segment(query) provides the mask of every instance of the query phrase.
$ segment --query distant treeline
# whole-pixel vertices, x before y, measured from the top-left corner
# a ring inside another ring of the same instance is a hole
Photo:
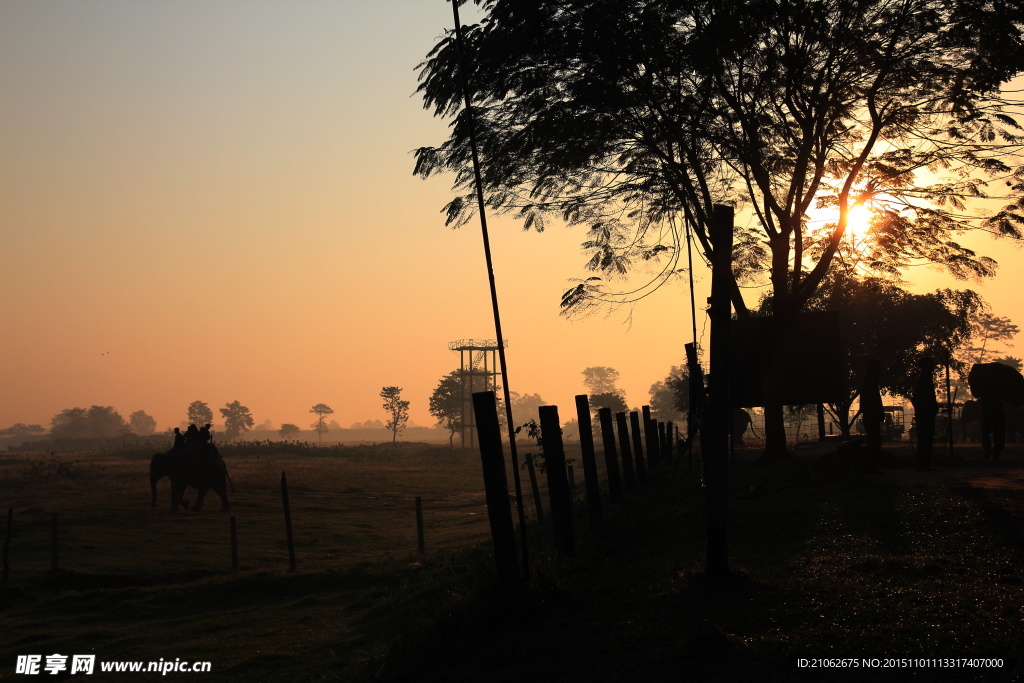
[[[142,437],[129,433],[121,434],[115,437],[54,437],[48,434],[25,436],[0,437],[0,449],[9,452],[53,452],[129,450],[142,450],[158,452],[168,451],[173,443],[173,436],[168,432]],[[391,442],[391,432],[382,428],[358,429],[336,428],[324,435],[322,442],[324,446],[339,443],[374,443]],[[403,430],[399,437],[399,441],[414,441],[424,443],[448,443],[448,432],[442,429],[426,427],[410,427]],[[247,431],[238,441],[283,441],[276,430],[261,430]],[[285,440],[317,444],[317,433],[312,430],[303,430],[296,435]],[[214,440],[218,443],[227,443],[222,434],[214,430]]]

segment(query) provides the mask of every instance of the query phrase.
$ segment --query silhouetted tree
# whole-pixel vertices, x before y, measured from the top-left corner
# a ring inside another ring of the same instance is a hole
[[[127,427],[123,418],[113,407],[106,407],[93,405],[89,409],[79,408],[65,409],[52,418],[51,423],[50,434],[56,438],[110,438],[125,434]]]
[[[671,420],[678,423],[685,419],[689,405],[689,390],[688,371],[686,366],[672,366],[666,378],[651,385],[649,392],[652,416],[661,421]]]
[[[282,439],[289,439],[298,436],[301,430],[297,425],[289,423],[283,423],[278,431],[279,435]]]
[[[140,436],[148,436],[155,433],[157,424],[155,419],[143,411],[139,410],[132,413],[129,417],[129,424],[133,432]]]
[[[850,374],[842,402],[827,404],[842,432],[847,436],[857,415],[849,413],[858,393],[866,357],[881,360],[879,387],[892,394],[909,396],[913,379],[917,374],[920,359],[925,356],[951,362],[954,371],[967,372],[956,358],[958,351],[968,343],[972,333],[971,321],[984,306],[983,299],[974,291],[942,289],[927,294],[914,294],[885,279],[872,277],[860,278],[837,270],[825,281],[808,304],[810,309],[840,311],[840,327],[848,351],[847,362]]]
[[[615,392],[605,392],[589,395],[589,404],[592,412],[596,415],[601,408],[610,408],[613,414],[619,412],[624,412],[629,410],[627,402],[621,393]],[[595,418],[595,425],[597,423]]]
[[[539,424],[539,407],[547,404],[543,398],[537,393],[531,394],[519,394],[518,392],[510,391],[511,404],[515,426],[521,426],[533,420]]]
[[[989,362],[993,362],[1003,364],[1013,368],[1019,372],[1024,371],[1024,359],[1010,356],[1004,356],[1000,357],[994,358]]]
[[[1000,352],[998,348],[992,348],[992,343],[1004,343],[1012,346],[1012,340],[1019,332],[1019,328],[1007,317],[994,316],[986,311],[978,311],[972,318],[971,322],[973,327],[973,343],[967,350],[969,356],[967,360],[971,363],[983,363],[988,361],[986,354],[993,355]]]
[[[583,383],[586,387],[590,395],[613,393],[621,393],[617,386],[620,374],[616,369],[605,366],[592,366],[584,369],[581,374],[584,376]]]
[[[317,415],[317,421],[310,426],[318,434],[318,443],[322,443],[322,436],[329,431],[329,427],[325,423],[326,416],[334,414],[334,410],[324,403],[318,403],[311,408],[310,412]]]
[[[1023,4],[969,0],[727,0],[654,3],[647,0],[477,0],[486,12],[482,22],[465,30],[485,195],[491,210],[518,214],[526,228],[541,230],[550,216],[587,228],[588,268],[598,273],[563,294],[566,311],[610,299],[602,279],[627,273],[632,263],[668,258],[660,274],[672,276],[686,224],[709,261],[715,254],[708,235],[715,204],[744,203],[755,222],[736,227],[732,300],[739,317],[749,315],[738,284],[752,275],[770,281],[776,318],[764,343],[767,358],[791,344],[795,314],[804,309],[837,257],[851,254],[846,234],[854,208],[868,205],[874,217],[872,239],[859,246],[869,266],[892,274],[917,261],[941,264],[957,277],[992,274],[995,263],[960,245],[956,235],[977,225],[967,205],[986,193],[986,179],[1008,180],[1015,204],[986,218],[985,228],[1019,240],[1024,174],[1014,155],[1019,129],[999,88],[1024,69]],[[424,105],[440,116],[458,116],[444,145],[417,149],[415,173],[425,176],[454,170],[457,195],[446,207],[449,224],[461,225],[474,214],[472,160],[453,39],[446,35],[418,68]],[[781,402],[775,392],[784,379],[776,362],[765,382],[767,434],[771,451],[786,447]],[[815,227],[810,214],[819,207],[833,207],[836,216]]]
[[[232,403],[226,404],[224,408],[220,408],[219,411],[224,419],[225,435],[228,440],[233,440],[237,438],[242,434],[252,428],[254,420],[249,409],[236,400]]]
[[[450,434],[449,441],[452,448],[455,434],[463,429],[463,393],[462,388],[463,382],[461,370],[456,370],[449,373],[442,378],[429,399],[429,412],[438,419],[438,424],[449,430]]]
[[[387,386],[382,388],[380,396],[384,401],[382,406],[390,416],[384,426],[393,433],[393,443],[397,440],[397,434],[408,424],[410,402],[401,399],[401,393],[402,389],[396,386]]]
[[[213,422],[213,412],[205,402],[199,401],[194,401],[188,405],[187,414],[187,423],[201,426]]]
[[[34,424],[27,425],[22,423],[16,423],[10,427],[0,430],[0,436],[7,437],[22,437],[43,434],[46,430],[42,425]]]

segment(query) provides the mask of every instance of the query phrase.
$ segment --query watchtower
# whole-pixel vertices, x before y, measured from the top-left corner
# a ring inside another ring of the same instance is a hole
[[[498,340],[462,339],[449,342],[449,350],[460,352],[461,402],[463,419],[462,436],[462,446],[471,446],[475,445],[475,419],[472,407],[472,396],[473,392],[490,391],[498,391],[500,371],[497,355],[499,349]],[[507,347],[508,341],[504,339],[504,346]],[[467,430],[469,437],[467,441]]]

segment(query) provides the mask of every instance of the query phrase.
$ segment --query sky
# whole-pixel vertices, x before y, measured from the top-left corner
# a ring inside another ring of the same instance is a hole
[[[191,401],[204,401],[214,410],[236,400],[249,408],[256,422],[311,424],[313,404],[327,403],[339,424],[386,418],[379,395],[382,386],[401,386],[415,424],[432,425],[427,399],[442,376],[459,366],[458,354],[448,350],[450,340],[495,337],[478,223],[455,230],[446,227],[441,209],[451,197],[451,178],[420,179],[412,175],[414,148],[442,143],[448,122],[433,118],[416,95],[416,66],[452,23],[450,3],[436,0],[0,0],[0,305],[0,428],[16,423],[48,425],[52,416],[69,407],[113,406],[124,416],[141,409],[155,418],[161,431],[180,424]],[[686,282],[672,283],[628,310],[572,322],[559,315],[559,299],[570,278],[584,277],[583,232],[552,225],[544,233],[524,232],[512,218],[489,218],[511,390],[539,394],[569,417],[586,366],[614,366],[631,407],[647,403],[649,387],[682,362],[691,327]],[[1024,261],[1018,247],[985,239],[977,247],[1002,263],[1000,275],[988,283],[956,283],[927,270],[913,276],[919,288],[969,286],[981,291],[996,313],[1024,324],[1019,277]],[[707,296],[709,273],[697,268],[699,332],[707,332],[700,299]]]

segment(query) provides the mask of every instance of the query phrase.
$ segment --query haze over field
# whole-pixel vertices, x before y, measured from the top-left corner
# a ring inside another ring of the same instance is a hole
[[[451,23],[450,5],[442,0],[367,0],[266,2],[249,0],[93,0],[77,3],[49,0],[6,0],[0,4],[0,213],[5,259],[0,274],[0,308],[5,326],[0,364],[0,425],[43,423],[65,408],[111,405],[124,416],[143,409],[164,429],[179,424],[190,401],[202,400],[215,410],[237,399],[261,422],[311,424],[313,404],[328,403],[340,425],[385,417],[378,394],[384,385],[403,386],[413,422],[428,426],[427,399],[441,377],[459,364],[449,340],[494,337],[478,227],[449,231],[439,210],[450,198],[449,182],[414,178],[412,149],[444,140],[447,125],[421,108],[414,69]],[[682,345],[690,340],[689,303],[684,279],[640,302],[627,326],[624,313],[569,323],[558,315],[559,296],[571,277],[583,277],[582,232],[551,228],[543,234],[524,233],[515,221],[491,217],[492,237],[512,388],[570,408],[587,366],[616,367],[630,405],[646,403],[648,387],[683,361]],[[1024,322],[1020,291],[1024,260],[1017,248],[981,238],[976,248],[1001,262],[1000,275],[986,284],[957,284],[926,269],[911,274],[917,289],[972,286],[982,292],[996,314]],[[702,307],[709,276],[699,267],[698,330],[706,328]]]

